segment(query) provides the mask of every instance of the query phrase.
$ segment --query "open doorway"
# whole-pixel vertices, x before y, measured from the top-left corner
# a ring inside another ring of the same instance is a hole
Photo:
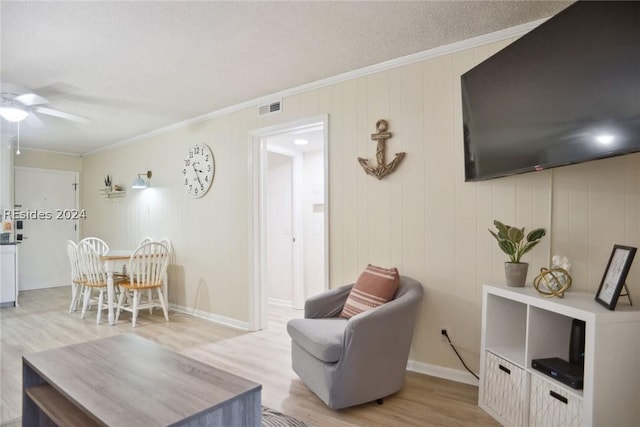
[[[258,130],[251,133],[252,150],[251,155],[252,174],[251,189],[252,264],[250,329],[257,330],[265,328],[270,304],[299,309],[303,308],[305,299],[328,289],[327,168],[327,116],[321,116],[306,120]]]

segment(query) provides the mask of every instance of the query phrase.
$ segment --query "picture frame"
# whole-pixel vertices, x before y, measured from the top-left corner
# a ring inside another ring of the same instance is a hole
[[[606,307],[610,310],[615,310],[616,305],[622,289],[625,285],[625,281],[635,255],[637,248],[615,244],[613,249],[599,287],[595,296],[595,300]]]

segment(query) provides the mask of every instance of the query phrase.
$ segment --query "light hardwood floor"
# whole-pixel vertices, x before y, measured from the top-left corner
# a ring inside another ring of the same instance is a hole
[[[130,319],[125,313],[116,326],[108,326],[105,320],[98,326],[95,322],[95,310],[82,321],[78,312],[67,314],[71,288],[62,287],[20,293],[21,307],[0,309],[0,424],[8,425],[21,415],[21,355],[103,337],[132,332],[193,358],[262,384],[262,403],[266,406],[300,419],[314,426],[494,426],[499,425],[477,406],[477,388],[412,372],[407,373],[405,386],[401,391],[385,399],[383,405],[371,403],[338,411],[328,409],[298,378],[290,367],[290,342],[286,330],[287,319],[302,316],[302,312],[279,307],[270,307],[269,328],[259,332],[249,333],[221,326],[211,322],[175,312],[170,312],[170,322],[165,322],[159,309],[153,315],[141,314],[136,328],[131,328]]]

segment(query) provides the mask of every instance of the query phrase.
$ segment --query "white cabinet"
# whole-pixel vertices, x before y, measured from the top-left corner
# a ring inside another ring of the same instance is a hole
[[[593,292],[567,292],[563,299],[542,297],[532,288],[509,288],[485,285],[483,289],[483,304],[479,406],[506,426],[582,426],[625,427],[638,426],[640,418],[640,316],[640,308],[631,306],[622,301],[611,311],[595,302]],[[556,357],[568,360],[572,319],[585,321],[584,386],[582,390],[573,389],[533,369],[531,363],[533,359]]]
[[[583,425],[583,399],[582,399],[551,381],[536,374],[531,374],[531,380],[529,414],[529,427],[579,427]]]
[[[526,425],[524,416],[526,412],[524,407],[526,384],[526,375],[525,370],[490,352],[486,352],[486,359],[484,383],[485,385],[483,402],[496,413],[509,425],[518,426]]]
[[[17,246],[14,244],[7,244],[5,245],[0,245],[0,307],[13,306],[17,304],[17,275],[16,268]]]

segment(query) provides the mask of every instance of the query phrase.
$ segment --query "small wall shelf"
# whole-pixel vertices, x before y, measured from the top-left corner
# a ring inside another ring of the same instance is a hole
[[[113,190],[109,188],[104,188],[99,191],[107,198],[116,197],[122,197],[126,195],[126,190]]]

